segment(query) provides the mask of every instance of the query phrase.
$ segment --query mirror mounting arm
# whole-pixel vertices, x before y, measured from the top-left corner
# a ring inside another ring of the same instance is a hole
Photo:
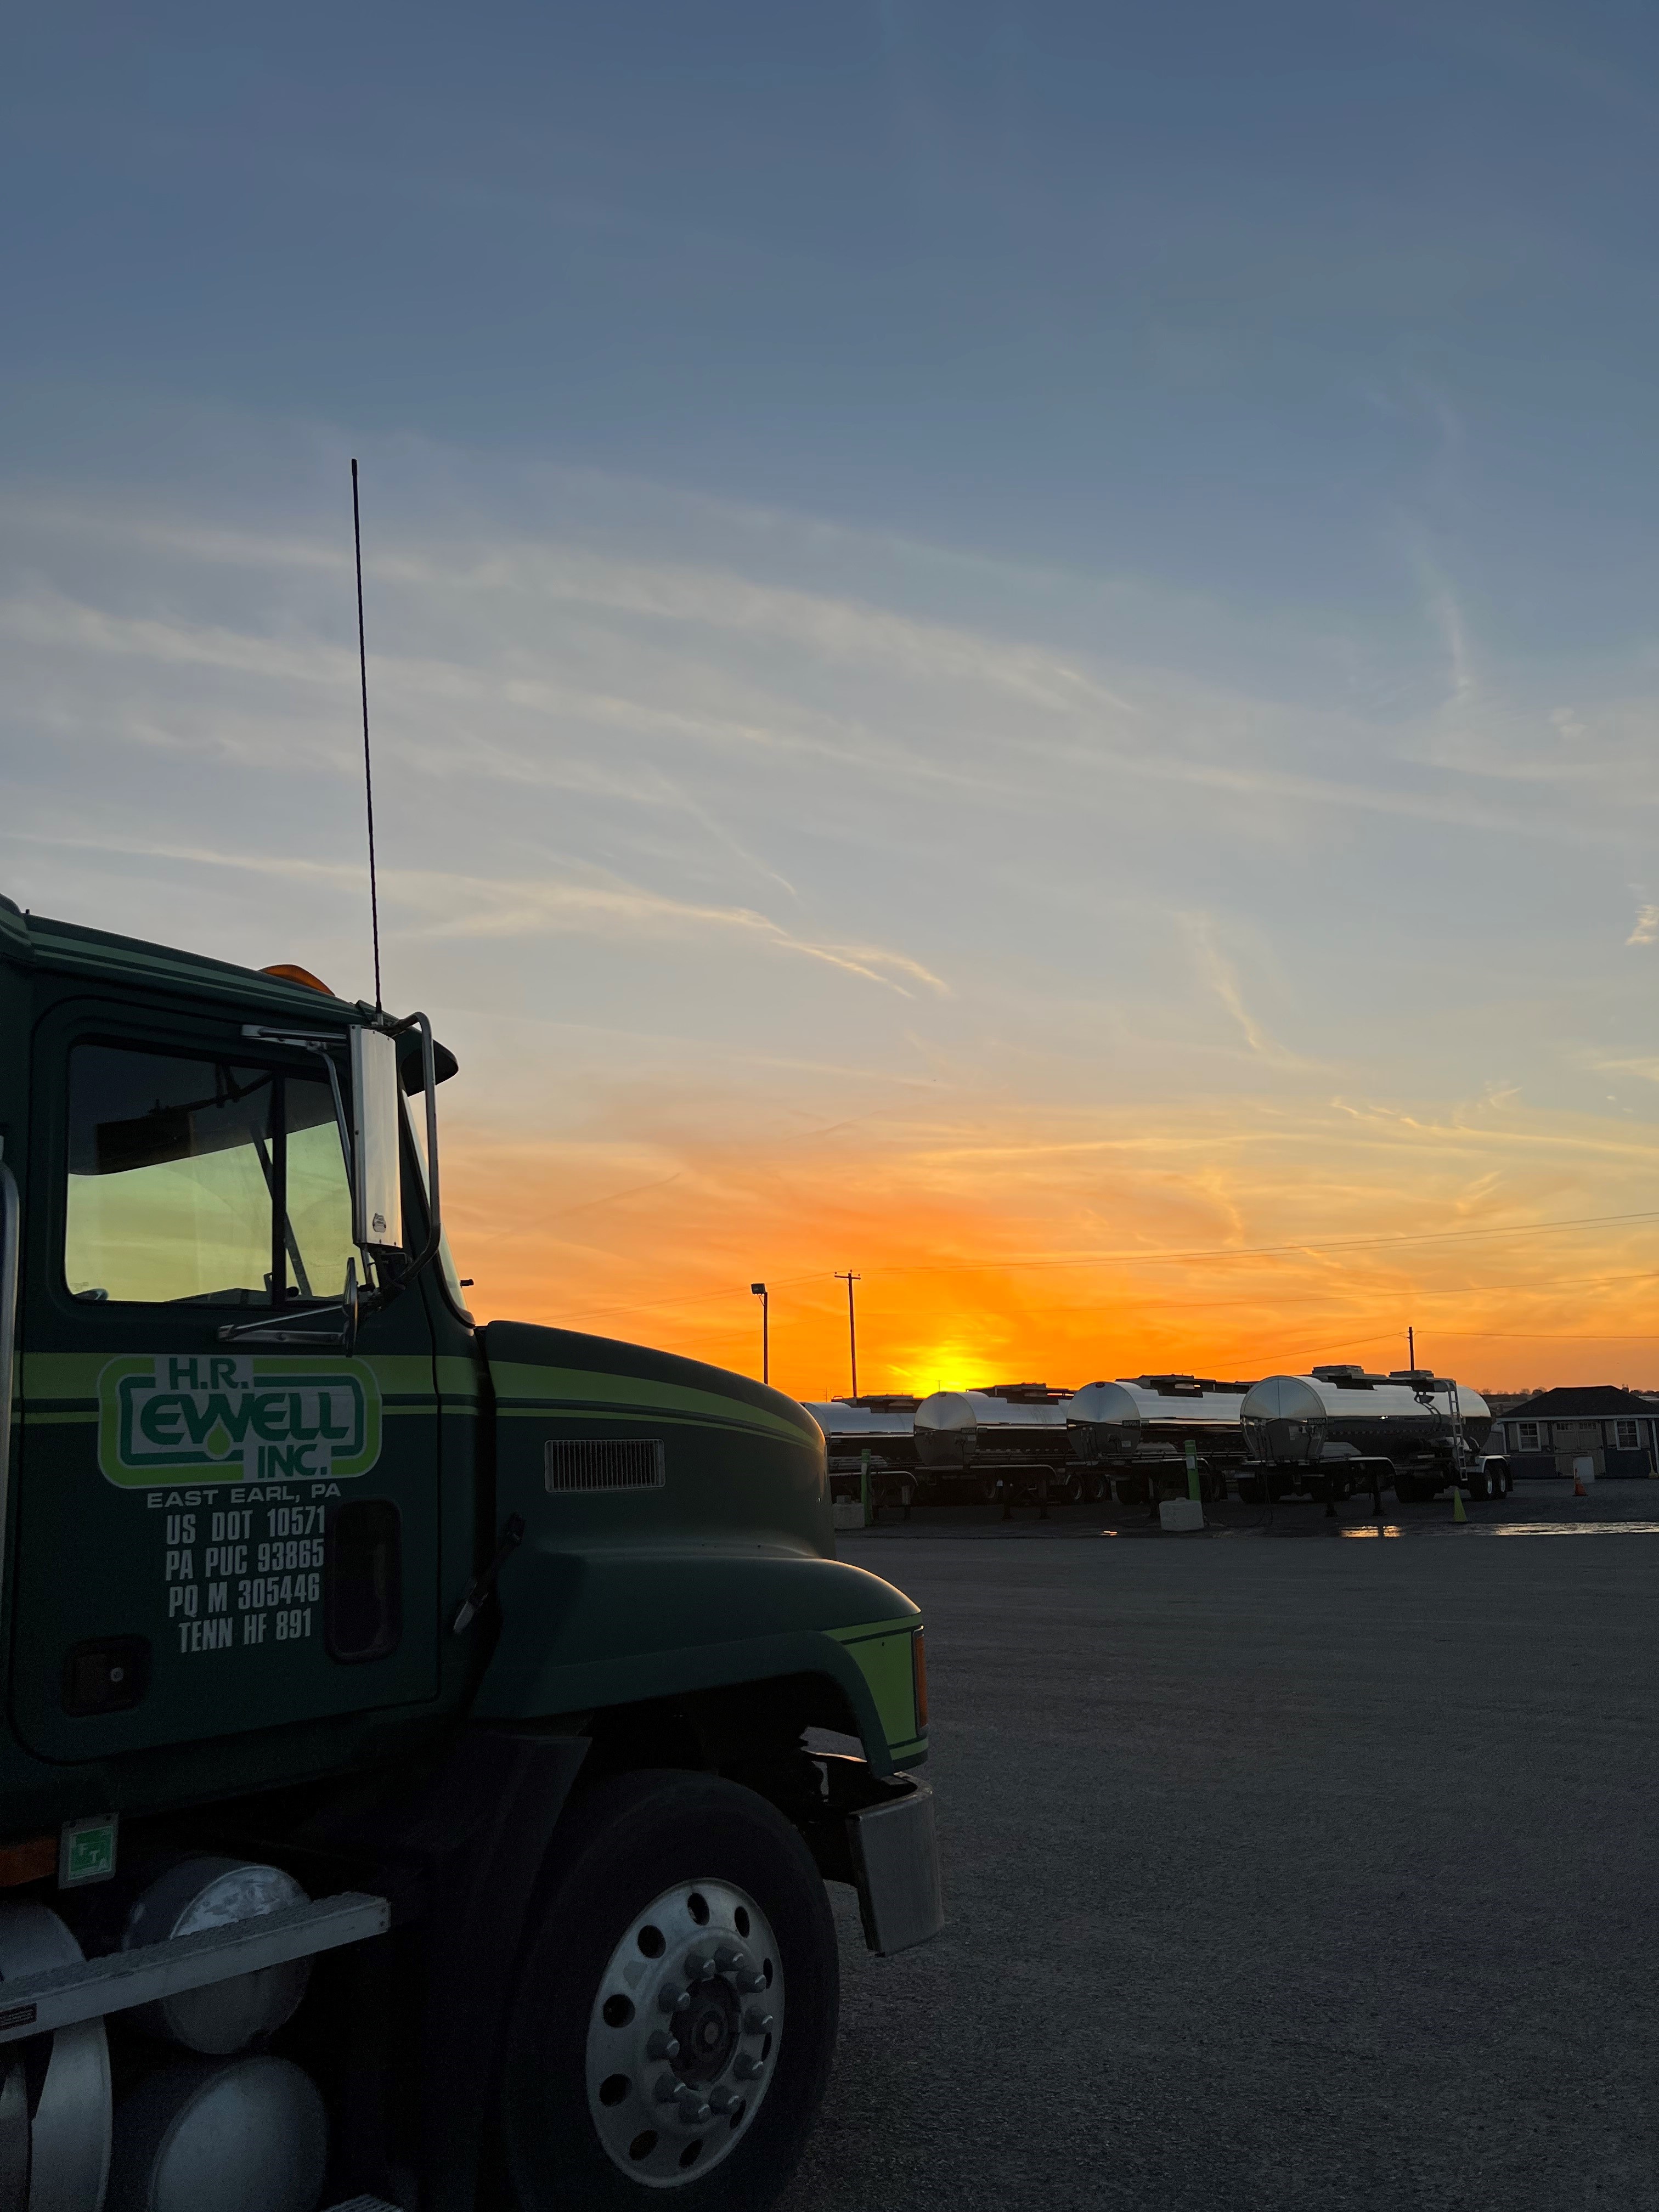
[[[359,1291],[355,1258],[348,1256],[340,1308],[341,1323],[337,1331],[285,1327],[268,1322],[222,1325],[216,1333],[219,1341],[228,1344],[241,1343],[344,1351],[348,1355],[355,1350],[361,1312],[372,1310],[381,1302],[372,1291],[365,1295]]]
[[[403,1244],[397,1218],[395,1152],[386,1211],[391,1217],[392,1238],[385,1243],[366,1241],[362,1249],[374,1261],[379,1289],[359,1291],[354,1266],[349,1272],[343,1338],[348,1347],[355,1339],[357,1313],[384,1304],[410,1284],[437,1255],[442,1238],[437,1123],[435,1047],[430,1020],[419,1011],[400,1020],[369,1018],[363,1026],[391,1042],[413,1030],[420,1035],[426,1130],[425,1191],[428,1231],[421,1249],[411,1257]],[[361,1243],[369,1224],[362,1218],[372,1200],[363,1186],[368,1167],[365,1147],[352,1127],[365,1127],[365,1095],[371,1067],[368,1042],[361,1030],[325,1036],[253,1024],[243,1025],[245,1037],[308,1052],[322,1061],[331,1087],[353,1202],[354,1223]],[[218,1332],[221,1340],[312,1345],[332,1343],[331,1337],[262,1322],[226,1326]],[[355,1081],[354,1115],[349,1118],[334,1054],[343,1047],[353,1053]],[[397,1085],[395,1062],[390,1079]]]

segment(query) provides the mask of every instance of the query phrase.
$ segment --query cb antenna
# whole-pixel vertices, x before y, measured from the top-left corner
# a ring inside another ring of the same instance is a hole
[[[363,750],[376,1011],[378,1016],[383,1010],[378,912],[378,901],[362,586],[362,574],[357,459],[354,457],[351,463],[357,618],[359,638]]]

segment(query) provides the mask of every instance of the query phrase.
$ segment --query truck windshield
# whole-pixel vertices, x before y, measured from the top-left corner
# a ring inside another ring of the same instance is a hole
[[[331,1090],[325,1079],[261,1066],[86,1044],[70,1054],[64,1273],[71,1294],[91,1300],[255,1304],[337,1296],[352,1246],[349,1194]]]

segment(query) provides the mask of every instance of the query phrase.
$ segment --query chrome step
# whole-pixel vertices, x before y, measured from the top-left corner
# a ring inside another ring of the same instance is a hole
[[[355,1942],[384,1933],[391,1922],[387,1900],[364,1893],[344,1893],[194,1934],[0,1981],[0,2046]]]

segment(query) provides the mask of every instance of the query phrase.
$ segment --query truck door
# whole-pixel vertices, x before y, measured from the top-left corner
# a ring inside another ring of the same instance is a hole
[[[246,1039],[239,1020],[76,998],[48,1007],[34,1029],[25,1222],[21,1427],[12,1680],[13,1721],[23,1742],[52,1760],[77,1760],[430,1699],[436,1689],[438,1466],[430,1328],[417,1290],[366,1315],[349,1354],[326,1311],[315,1349],[223,1339],[246,1323],[298,1330],[315,1302],[338,1298],[353,1249],[349,1186],[333,1089],[319,1054]]]

